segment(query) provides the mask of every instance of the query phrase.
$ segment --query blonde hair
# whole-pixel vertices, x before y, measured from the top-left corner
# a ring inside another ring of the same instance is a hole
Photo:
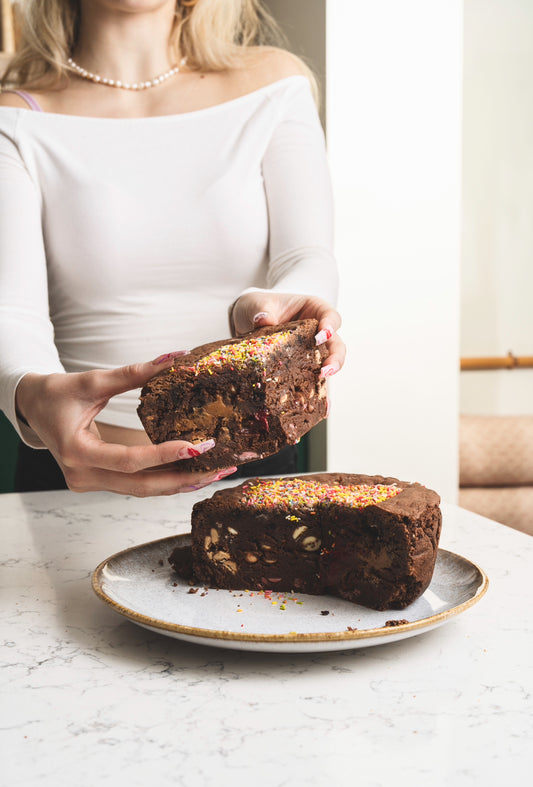
[[[242,62],[240,56],[252,46],[276,46],[285,48],[285,40],[276,22],[260,0],[176,0],[175,20],[170,35],[170,45],[177,58],[186,57],[188,69],[205,71],[221,71]],[[0,84],[33,89],[53,89],[63,87],[71,70],[67,63],[77,44],[81,20],[79,0],[26,0],[20,7],[20,35],[16,53],[10,61],[1,79]],[[309,78],[316,95],[316,83],[310,68],[298,58],[302,69]]]

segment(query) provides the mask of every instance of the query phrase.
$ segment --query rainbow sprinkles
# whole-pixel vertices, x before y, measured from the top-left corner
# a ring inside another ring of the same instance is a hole
[[[250,483],[243,488],[242,501],[248,505],[263,508],[272,508],[280,506],[311,509],[321,503],[331,503],[360,508],[381,503],[399,494],[403,490],[396,485],[386,485],[382,484],[346,486],[309,481],[298,478],[284,478]]]
[[[263,366],[272,350],[282,346],[290,335],[291,331],[283,331],[266,336],[261,336],[222,346],[202,358],[192,367],[187,367],[199,374],[204,371],[209,371],[214,367],[220,368],[228,366],[241,370],[251,363]]]

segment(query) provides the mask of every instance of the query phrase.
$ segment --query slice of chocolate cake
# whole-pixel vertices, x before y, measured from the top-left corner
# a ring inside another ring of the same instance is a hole
[[[274,454],[286,445],[295,443],[327,414],[327,405],[325,380],[320,378],[320,369],[327,352],[324,346],[317,347],[315,340],[318,324],[316,320],[306,320],[258,329],[241,338],[215,342],[196,348],[186,355],[175,358],[173,367],[152,378],[142,390],[138,414],[149,437],[155,444],[176,438],[196,443],[211,438],[216,440],[216,446],[205,454],[180,462],[180,470],[208,470],[237,465]]]
[[[440,498],[436,493],[420,485],[386,477],[331,473],[279,479],[251,479],[236,487],[217,491],[212,497],[195,504],[192,515],[192,564],[195,581],[220,588],[288,591],[293,590],[313,594],[330,594],[376,609],[402,609],[421,595],[429,584],[434,570],[441,525]],[[179,572],[180,550],[176,550],[169,560]]]

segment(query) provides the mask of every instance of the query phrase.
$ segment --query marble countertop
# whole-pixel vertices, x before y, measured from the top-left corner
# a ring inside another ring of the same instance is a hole
[[[445,507],[441,546],[465,556],[483,568],[490,578],[489,590],[479,603],[438,628],[407,640],[356,650],[306,654],[241,652],[190,644],[145,630],[121,617],[95,597],[90,586],[91,571],[106,557],[130,546],[187,531],[191,506],[204,492],[145,501],[102,493],[83,495],[64,492],[1,495],[0,516],[3,550],[0,590],[2,616],[1,773],[6,786],[143,785],[198,787],[253,784],[258,787],[422,785],[480,785],[527,784],[533,767],[531,567],[533,538],[452,506]]]

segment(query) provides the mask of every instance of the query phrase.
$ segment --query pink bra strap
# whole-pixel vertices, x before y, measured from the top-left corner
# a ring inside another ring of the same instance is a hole
[[[35,98],[28,93],[24,91],[20,90],[5,90],[1,92],[12,93],[17,95],[23,99],[33,111],[43,112],[43,110]]]

